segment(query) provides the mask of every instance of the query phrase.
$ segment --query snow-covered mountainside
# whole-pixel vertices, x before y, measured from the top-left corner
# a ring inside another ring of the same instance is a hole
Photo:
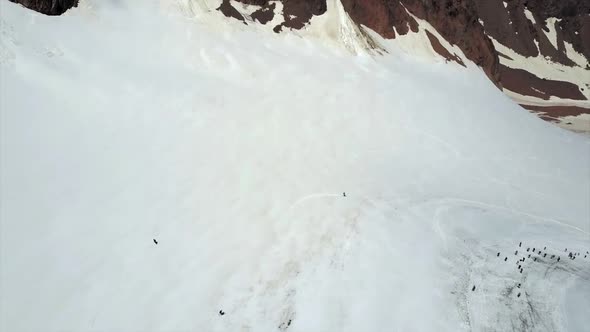
[[[396,0],[383,1],[366,0],[304,0],[296,1],[282,0],[182,0],[189,4],[197,3],[223,12],[225,16],[237,19],[246,24],[261,24],[276,32],[280,32],[286,29],[303,29],[307,26],[313,27],[318,16],[331,15],[330,6],[339,7],[349,21],[346,26],[357,26],[362,32],[373,31],[385,38],[402,45],[404,50],[415,56],[429,55],[462,64],[469,60],[482,68],[488,77],[520,105],[538,114],[544,119],[555,122],[568,129],[590,132],[590,2],[573,0],[540,0],[536,1],[518,0]]]
[[[170,0],[182,5],[189,15],[198,15],[204,12],[218,11],[245,24],[257,24],[277,33],[293,30],[312,30],[337,37],[348,36],[344,41],[354,53],[358,47],[371,49],[380,54],[383,48],[367,37],[372,33],[399,44],[403,50],[415,56],[429,56],[459,63],[472,62],[481,67],[489,78],[518,104],[545,119],[571,130],[590,133],[590,2],[573,0],[363,0]],[[45,14],[58,15],[77,4],[79,0],[9,0]],[[338,27],[341,31],[326,31],[327,26]],[[339,19],[342,25],[324,24]]]
[[[441,61],[405,51],[412,47],[427,55],[434,51],[411,39],[387,39],[369,29],[359,29],[341,2],[327,2],[324,15],[313,16],[305,29],[270,33],[266,26],[229,19],[207,1],[84,0],[61,16],[45,16],[8,1],[0,1],[0,331],[585,331],[590,310],[590,138],[553,126],[518,106],[492,83],[469,57],[416,15],[417,29],[429,40],[436,40],[458,61]]]

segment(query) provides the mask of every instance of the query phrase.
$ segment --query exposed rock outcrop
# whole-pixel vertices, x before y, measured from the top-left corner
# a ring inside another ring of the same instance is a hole
[[[262,24],[265,24],[271,21],[275,15],[282,15],[282,22],[273,27],[274,32],[280,32],[284,27],[297,30],[301,29],[309,22],[312,17],[324,14],[327,7],[326,0],[283,0],[279,1],[273,0],[234,0],[238,3],[260,7],[249,16],[254,20]],[[222,5],[218,8],[225,16],[243,20],[243,18],[235,7],[232,6],[230,0],[223,0]],[[282,3],[282,13],[274,13],[277,1]]]
[[[514,0],[509,2],[484,0],[475,0],[479,15],[485,27],[486,33],[497,41],[524,56],[534,57],[540,54],[549,57],[554,61],[571,67],[574,63],[568,56],[564,42],[571,44],[574,50],[590,59],[590,2],[573,0]],[[555,33],[554,45],[548,38],[547,33]]]
[[[580,92],[578,86],[569,82],[544,79],[540,78],[533,74],[523,69],[516,69],[501,65],[500,70],[501,75],[504,80],[506,88],[512,91],[519,91],[528,96],[532,96],[540,99],[547,100],[552,96],[565,99],[578,100],[586,100],[585,96]]]
[[[498,56],[491,41],[486,35],[482,26],[478,21],[477,8],[472,0],[392,0],[388,1],[372,0],[342,0],[344,7],[354,21],[364,25],[377,32],[385,38],[396,38],[396,33],[404,35],[411,31],[417,32],[417,23],[410,14],[427,21],[450,43],[458,46],[468,58],[482,68],[491,80],[498,84],[500,83]]]
[[[244,17],[243,17],[237,9],[232,6],[230,0],[223,0],[221,4],[217,9],[218,10],[222,12],[226,17],[230,17],[241,21],[245,23]]]
[[[78,5],[78,0],[9,0],[12,2],[18,3],[28,8],[47,15],[61,15],[69,9]]]

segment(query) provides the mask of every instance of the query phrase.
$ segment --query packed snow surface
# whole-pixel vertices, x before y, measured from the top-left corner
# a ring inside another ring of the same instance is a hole
[[[301,38],[297,33],[271,34],[221,17],[217,11],[197,19],[156,1],[85,1],[62,17],[41,16],[7,1],[0,2],[0,153],[0,331],[335,331],[584,331],[590,316],[590,258],[583,258],[590,246],[590,140],[558,128],[526,112],[495,88],[480,70],[416,59],[393,48],[385,56],[354,55],[320,37]]]

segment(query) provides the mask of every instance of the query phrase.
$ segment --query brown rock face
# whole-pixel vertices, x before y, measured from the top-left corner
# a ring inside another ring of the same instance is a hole
[[[564,42],[570,43],[576,51],[590,59],[590,1],[569,0],[496,0],[342,0],[343,6],[353,20],[374,30],[385,38],[395,38],[395,32],[404,35],[410,29],[415,31],[416,21],[407,13],[406,9],[418,18],[428,21],[448,42],[459,46],[468,58],[481,67],[498,86],[502,81],[499,66],[498,53],[488,36],[492,37],[502,44],[527,57],[541,55],[550,57],[554,61],[569,66],[575,65],[566,54]],[[548,18],[558,18],[555,28],[557,35],[557,47],[548,40],[545,32],[549,31],[546,22]],[[530,21],[525,14],[525,10],[530,11],[536,24]]]
[[[524,7],[518,2],[510,2],[506,8],[501,0],[492,1],[486,0],[474,0],[480,18],[484,23],[486,33],[504,45],[510,48],[516,52],[525,56],[538,56],[538,51],[533,39],[534,29],[526,17],[524,11]]]
[[[69,9],[78,5],[78,0],[9,0],[12,2],[18,3],[28,8],[47,15],[61,15]]]
[[[498,66],[498,56],[491,41],[486,35],[483,28],[479,22],[477,8],[472,0],[342,0],[343,7],[356,23],[365,25],[378,33],[385,38],[395,38],[395,32],[404,35],[411,30],[417,32],[417,23],[407,11],[419,18],[427,21],[450,43],[459,46],[468,58],[481,67],[492,81],[498,84],[500,80]]]
[[[500,65],[500,72],[504,81],[504,87],[511,91],[513,91],[528,96],[533,96],[541,99],[548,100],[551,96],[555,96],[561,98],[576,100],[586,100],[585,96],[580,92],[578,86],[569,82],[551,80],[539,78],[533,74],[521,69],[515,69]]]
[[[562,39],[572,44],[573,48],[578,52],[582,54],[588,59],[590,59],[590,1],[584,0],[519,0],[532,12],[538,24],[541,24],[544,29],[544,22],[549,18],[554,17],[561,20],[556,24],[558,29],[558,39],[560,30]]]
[[[263,5],[262,6],[262,7],[254,12],[251,16],[253,20],[255,20],[262,24],[266,24],[274,18],[274,11],[276,7],[276,3],[268,3]]]
[[[583,54],[586,58],[590,58],[590,1],[566,0],[515,0],[507,2],[507,6],[505,9],[502,1],[474,0],[481,18],[484,23],[486,33],[502,44],[524,56],[536,56],[540,53],[544,56],[548,56],[554,61],[569,66],[575,65],[567,56],[565,49],[564,41],[570,43],[577,52]],[[549,41],[545,33],[550,30],[546,22],[548,18],[556,18],[560,20],[551,28],[557,32],[557,45],[555,46]],[[534,19],[534,23],[526,17],[525,10],[529,10]],[[535,45],[535,40],[539,46]]]
[[[522,107],[529,110],[534,112],[543,114],[542,117],[549,121],[553,121],[566,116],[576,116],[588,113],[587,109],[575,106],[541,106],[529,105],[523,104]]]
[[[283,7],[283,22],[272,29],[276,32],[280,32],[284,27],[294,29],[301,29],[308,23],[312,17],[324,14],[327,8],[326,4],[326,0],[281,0]],[[272,20],[275,14],[274,11],[277,1],[267,0],[235,0],[238,2],[261,7],[252,14],[251,18],[260,23],[265,24]],[[244,21],[242,16],[231,4],[229,0],[223,0],[222,5],[218,8],[225,16],[235,18]]]
[[[285,21],[282,26],[294,29],[302,29],[310,20],[313,16],[321,15],[325,13],[327,9],[326,2],[325,0],[308,0],[304,1],[298,0],[283,0],[283,17]]]
[[[245,19],[244,18],[237,9],[232,6],[229,0],[223,0],[219,7],[216,9],[223,13],[226,17],[230,17],[241,21],[245,23]]]
[[[430,32],[426,31],[426,34],[433,48],[438,54],[442,56],[448,61],[454,61],[461,65],[465,67],[465,65],[461,59],[460,57],[459,57],[455,54],[451,54],[440,42],[437,37],[431,34]]]
[[[392,27],[395,25],[395,13],[398,12],[398,17],[403,17],[403,22],[407,22],[412,18],[404,12],[406,11],[401,12],[399,7],[397,6],[390,7],[386,1],[370,0],[364,1],[358,0],[343,0],[342,4],[345,10],[355,23],[364,25],[372,29],[385,38],[391,39],[396,37],[396,35]],[[408,31],[407,27],[405,23],[399,33],[404,34]],[[416,26],[415,21],[413,26]]]

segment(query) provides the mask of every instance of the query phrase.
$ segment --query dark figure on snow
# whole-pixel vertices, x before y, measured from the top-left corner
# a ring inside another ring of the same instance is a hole
[[[497,255],[498,258],[500,256],[500,252],[498,252]]]
[[[519,244],[519,247],[521,247],[522,243],[521,241]]]
[[[226,313],[222,310],[219,310],[219,315],[222,316]]]
[[[346,197],[346,193],[344,191],[343,193],[343,197]]]
[[[153,241],[157,246],[158,243],[156,239],[153,239]]]
[[[558,257],[557,259],[558,263],[560,261],[560,257]]]
[[[472,291],[475,291],[476,287],[475,284],[472,288]]]

